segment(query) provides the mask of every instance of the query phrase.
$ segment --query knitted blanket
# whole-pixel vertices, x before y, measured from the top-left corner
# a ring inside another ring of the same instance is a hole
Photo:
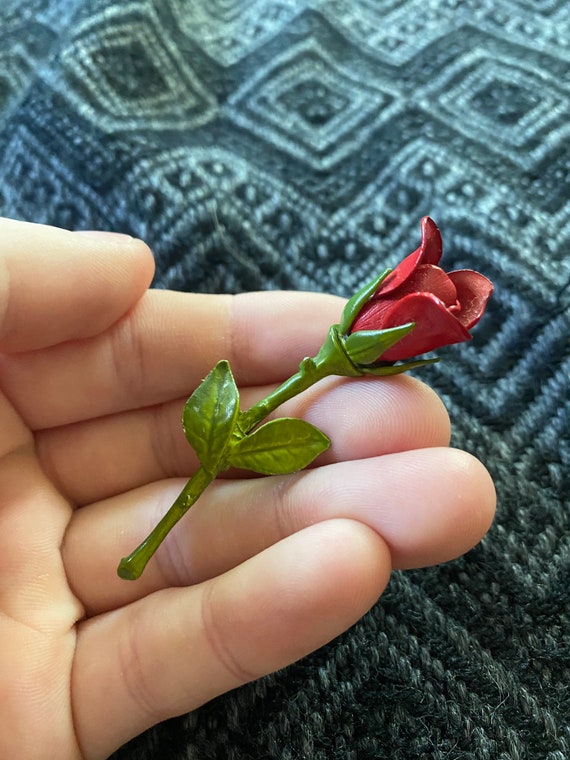
[[[395,574],[377,605],[347,633],[295,665],[222,697],[187,716],[161,724],[117,752],[116,760],[157,758],[205,760],[360,760],[433,758],[437,760],[564,760],[570,758],[570,501],[570,77],[570,8],[564,0],[33,0],[2,0],[0,7],[0,215],[72,228],[113,229],[145,238],[156,255],[156,287],[221,293],[274,288],[319,290],[348,295],[382,267],[393,265],[418,245],[420,217],[429,213],[443,232],[446,268],[477,268],[495,281],[495,295],[471,345],[442,350],[445,360],[420,372],[444,399],[453,421],[453,444],[476,454],[493,474],[498,492],[498,518],[485,540],[467,556],[435,568]]]

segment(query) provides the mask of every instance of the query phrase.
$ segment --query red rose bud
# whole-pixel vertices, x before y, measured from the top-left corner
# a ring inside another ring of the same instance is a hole
[[[382,354],[381,360],[393,362],[428,352],[443,346],[470,340],[469,331],[479,320],[493,291],[493,284],[480,273],[472,270],[459,270],[448,273],[438,266],[442,253],[442,239],[434,221],[427,216],[422,219],[422,242],[418,249],[407,257],[386,277],[382,280],[373,296],[362,306],[350,327],[349,332],[385,330],[413,322],[415,326],[413,330]]]

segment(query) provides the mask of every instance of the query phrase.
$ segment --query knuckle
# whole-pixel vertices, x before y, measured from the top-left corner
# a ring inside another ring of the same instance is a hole
[[[202,610],[202,623],[204,635],[214,657],[230,679],[240,685],[254,680],[262,675],[252,672],[241,660],[232,646],[231,639],[235,632],[235,628],[223,620],[215,600],[215,590],[218,582],[214,579],[208,586],[203,595]]]

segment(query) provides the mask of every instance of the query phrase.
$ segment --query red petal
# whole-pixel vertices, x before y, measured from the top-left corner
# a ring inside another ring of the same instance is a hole
[[[363,330],[376,330],[385,328],[385,314],[396,307],[397,302],[413,293],[425,293],[433,295],[447,307],[457,306],[457,292],[455,286],[449,277],[441,268],[431,265],[421,265],[412,275],[398,290],[387,296],[382,292],[379,296],[376,296],[363,306],[351,328],[351,333]]]
[[[413,331],[382,355],[381,360],[394,361],[408,358],[425,353],[446,345],[465,341],[471,339],[469,333],[437,297],[427,293],[410,294],[399,300],[394,302],[393,306],[383,316],[382,328],[399,326],[413,321],[416,325]]]
[[[421,222],[422,241],[418,249],[405,258],[384,281],[377,292],[375,297],[390,293],[407,281],[414,273],[419,266],[426,264],[437,265],[441,259],[442,251],[442,239],[438,228],[430,217],[424,216]]]
[[[409,293],[430,293],[438,297],[447,306],[452,306],[456,304],[457,298],[457,293],[455,285],[449,277],[440,267],[432,265],[420,265],[413,274],[399,290],[397,294],[393,293],[392,298],[396,297],[400,298]]]
[[[421,248],[418,249],[404,258],[382,283],[375,295],[374,298],[390,294],[408,280],[414,273],[419,263],[421,255]]]
[[[424,216],[421,221],[422,233],[422,242],[420,247],[421,255],[420,263],[437,265],[441,259],[442,253],[442,239],[438,228],[434,221],[429,216]]]
[[[370,300],[365,304],[354,321],[350,329],[350,333],[366,330],[378,330],[385,328],[384,319],[384,315],[394,305],[395,301],[390,299]]]
[[[487,303],[493,291],[493,285],[484,275],[472,270],[459,270],[449,273],[449,277],[456,287],[457,293],[457,299],[461,307],[459,311],[455,312],[455,316],[466,329],[473,327],[479,320],[484,312]]]

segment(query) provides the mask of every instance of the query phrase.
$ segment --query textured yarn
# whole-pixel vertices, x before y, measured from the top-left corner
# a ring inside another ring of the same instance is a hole
[[[496,293],[471,345],[441,351],[446,360],[420,373],[445,400],[453,422],[453,444],[476,454],[492,472],[498,492],[498,516],[485,541],[463,558],[435,568],[395,574],[378,604],[348,632],[297,664],[218,699],[191,714],[157,726],[116,753],[116,760],[159,758],[178,760],[566,760],[570,759],[570,145],[570,7],[567,0],[385,0],[2,0],[0,7],[0,215],[72,228],[112,229],[143,237],[156,253],[158,287],[219,293],[272,288],[321,290],[347,295],[385,265],[393,265],[418,244],[420,216],[431,214],[443,231],[446,268],[478,268],[496,283]]]

